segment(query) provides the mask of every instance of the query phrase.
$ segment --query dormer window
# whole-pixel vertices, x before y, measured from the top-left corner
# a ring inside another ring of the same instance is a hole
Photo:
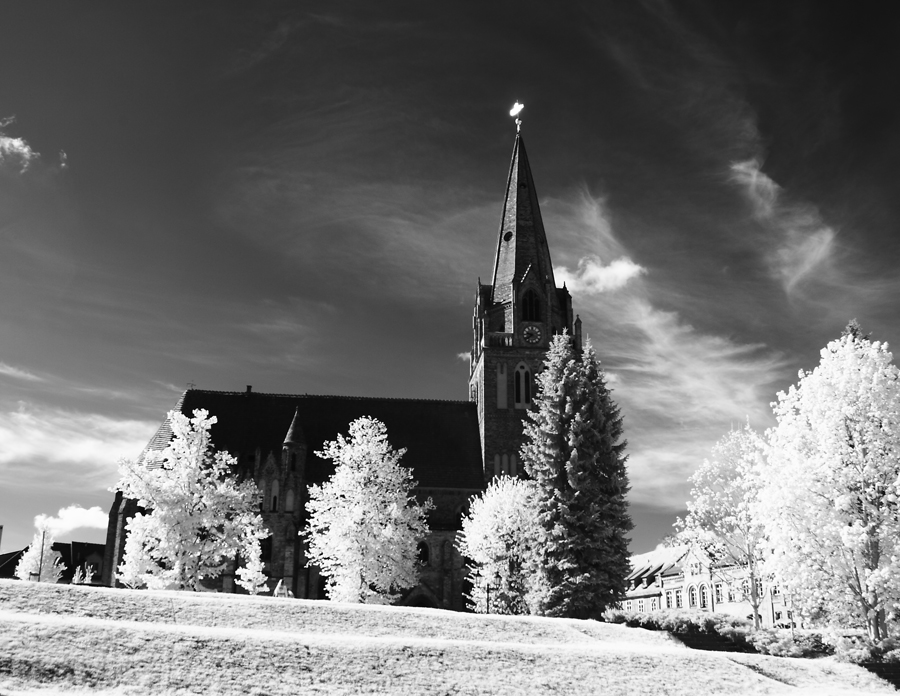
[[[536,293],[532,290],[527,290],[522,299],[521,310],[521,317],[522,321],[540,321],[540,304]]]

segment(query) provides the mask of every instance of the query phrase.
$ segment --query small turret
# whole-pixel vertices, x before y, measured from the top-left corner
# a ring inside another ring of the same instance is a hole
[[[299,411],[299,407],[297,407],[283,443],[283,463],[286,470],[290,473],[300,473],[301,477],[305,461],[307,445],[303,429],[300,424]]]

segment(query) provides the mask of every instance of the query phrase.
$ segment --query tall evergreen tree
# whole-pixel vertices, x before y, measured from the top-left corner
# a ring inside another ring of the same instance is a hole
[[[611,398],[599,360],[589,341],[581,355],[575,355],[571,337],[565,334],[554,337],[547,355],[544,369],[537,377],[537,396],[525,427],[526,441],[520,450],[526,470],[536,483],[540,519],[544,537],[541,545],[543,584],[540,598],[542,614],[575,618],[599,618],[605,609],[623,598],[629,566],[626,534],[633,526],[627,510],[626,494],[628,489],[623,421],[618,407]]]

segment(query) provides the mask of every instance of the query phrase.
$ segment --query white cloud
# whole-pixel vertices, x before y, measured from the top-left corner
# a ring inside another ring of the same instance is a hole
[[[26,381],[39,382],[45,381],[44,379],[26,370],[12,366],[2,362],[0,362],[0,375],[4,375],[10,377]]]
[[[579,260],[577,272],[573,272],[562,266],[554,268],[554,274],[558,284],[564,282],[570,291],[585,294],[595,294],[618,289],[625,285],[628,281],[643,274],[647,270],[625,257],[619,258],[604,266],[600,258],[594,257],[584,257]]]
[[[0,118],[0,167],[8,167],[21,173],[26,172],[32,162],[40,157],[24,139],[9,137],[2,132],[5,127],[15,122],[15,117]]]
[[[74,504],[60,509],[56,516],[41,515],[35,516],[35,527],[40,530],[45,528],[57,537],[70,533],[74,530],[87,528],[96,529],[107,529],[108,521],[107,516],[99,506],[87,508]]]
[[[42,487],[79,490],[109,487],[116,482],[116,460],[126,457],[131,458],[139,455],[159,425],[155,422],[111,418],[103,415],[36,406],[20,402],[16,410],[0,413],[0,486],[38,490]]]

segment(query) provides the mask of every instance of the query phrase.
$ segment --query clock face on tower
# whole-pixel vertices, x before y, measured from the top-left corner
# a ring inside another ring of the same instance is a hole
[[[541,331],[539,327],[535,326],[528,326],[523,329],[522,335],[525,341],[531,344],[535,344],[541,340]]]

